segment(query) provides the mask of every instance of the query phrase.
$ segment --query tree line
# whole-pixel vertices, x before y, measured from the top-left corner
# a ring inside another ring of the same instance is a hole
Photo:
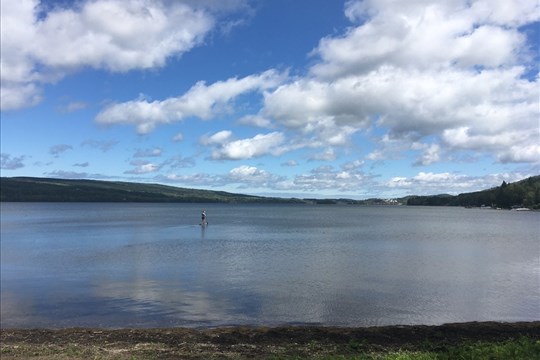
[[[463,193],[456,196],[446,194],[430,196],[416,196],[412,197],[407,200],[407,205],[453,206],[476,207],[480,207],[484,206],[496,208],[507,209],[518,207],[524,207],[534,209],[540,209],[540,176],[535,176],[513,183],[508,183],[504,180],[500,186],[491,189],[468,193]]]

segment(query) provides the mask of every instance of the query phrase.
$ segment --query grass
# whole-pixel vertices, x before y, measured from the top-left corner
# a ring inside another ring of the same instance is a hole
[[[310,329],[305,329],[293,336],[293,331],[263,332],[257,330],[233,331],[225,329],[220,332],[210,331],[204,333],[183,331],[171,336],[170,331],[116,331],[82,332],[76,329],[62,332],[33,331],[25,332],[4,332],[0,346],[0,356],[1,360],[20,359],[53,360],[76,359],[92,359],[99,360],[128,359],[132,360],[149,359],[231,359],[236,360],[250,358],[276,360],[316,359],[321,360],[511,360],[540,360],[540,338],[536,328],[531,327],[528,334],[517,335],[503,340],[496,337],[469,338],[458,336],[423,337],[427,334],[418,334],[404,342],[402,336],[398,342],[389,340],[388,329],[382,328],[378,330],[380,334],[377,341],[370,341],[361,337],[352,337],[350,333],[328,332],[328,337],[319,335]],[[493,330],[498,327],[492,324],[489,329]],[[393,334],[404,335],[403,330]]]
[[[436,344],[426,344],[427,349],[415,350],[384,350],[378,351],[368,350],[364,350],[363,344],[352,342],[348,345],[350,350],[357,354],[343,355],[315,356],[314,359],[325,360],[510,360],[540,360],[540,340],[535,340],[525,337],[515,340],[509,340],[502,342],[486,342],[466,343],[459,345],[435,349]],[[305,357],[298,356],[286,357],[278,356],[269,358],[273,360],[288,360],[305,359]]]

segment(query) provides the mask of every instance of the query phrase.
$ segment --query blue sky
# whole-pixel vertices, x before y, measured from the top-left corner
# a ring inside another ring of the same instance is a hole
[[[1,2],[1,176],[28,176],[132,181],[264,195],[312,197],[390,198],[413,194],[459,193],[478,190],[540,174],[539,74],[538,69],[540,9],[537,0],[456,0],[442,1],[350,0],[189,0],[167,1],[132,0],[54,1],[21,0]]]

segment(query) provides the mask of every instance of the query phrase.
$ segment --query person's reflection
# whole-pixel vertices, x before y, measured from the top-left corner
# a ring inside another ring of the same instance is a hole
[[[206,234],[206,226],[201,226],[201,239],[203,239],[204,241]]]

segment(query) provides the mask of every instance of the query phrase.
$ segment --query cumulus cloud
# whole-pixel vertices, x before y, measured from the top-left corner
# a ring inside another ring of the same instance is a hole
[[[1,169],[8,170],[15,170],[21,168],[25,166],[23,162],[25,158],[24,156],[13,157],[9,154],[5,153],[1,153],[0,155],[1,163]]]
[[[149,101],[145,98],[111,105],[99,113],[96,118],[97,122],[103,124],[128,124],[135,125],[139,133],[144,134],[151,132],[158,124],[165,124],[182,120],[188,117],[197,117],[204,120],[208,120],[221,113],[229,111],[227,107],[239,95],[256,91],[261,92],[268,89],[274,88],[284,81],[285,75],[273,70],[269,70],[260,74],[252,75],[241,78],[233,78],[223,81],[219,81],[209,85],[202,81],[197,83],[186,93],[178,97],[169,98],[161,101]]]
[[[216,133],[210,136],[206,135],[201,138],[201,143],[204,145],[209,145],[216,144],[221,145],[227,142],[232,136],[232,131],[228,130],[224,130]]]
[[[445,189],[445,193],[455,194],[470,192],[487,189],[500,185],[503,181],[510,182],[514,182],[531,176],[533,174],[517,173],[506,173],[492,174],[478,177],[461,174],[445,172],[441,173],[425,172],[420,172],[416,175],[411,177],[395,177],[381,185],[390,189],[406,190],[409,194],[422,195],[430,195],[438,193],[441,189]]]
[[[413,143],[431,143],[422,152],[415,164],[424,166],[443,160],[442,154],[463,150],[493,155],[498,162],[534,161],[538,134],[538,108],[540,93],[539,77],[530,77],[530,71],[538,73],[525,36],[519,27],[540,20],[540,5],[534,0],[526,0],[514,3],[458,0],[439,2],[423,0],[402,2],[365,0],[347,2],[345,13],[350,20],[356,23],[343,34],[322,39],[312,54],[317,59],[306,77],[295,79],[266,94],[260,116],[273,119],[282,126],[317,138],[321,146],[346,144],[352,135],[359,131],[369,132],[375,127],[386,133],[375,140],[380,145],[365,159],[378,160],[394,156],[387,153],[409,151]],[[383,140],[387,137],[402,143],[400,149]]]
[[[499,153],[498,160],[503,163],[510,163],[508,162],[519,163],[523,162],[526,163],[540,163],[540,145],[534,144],[529,145],[525,146],[514,145],[507,149],[507,151]]]
[[[369,113],[362,108],[358,106],[358,94],[349,86],[353,84],[337,83],[332,84],[312,79],[301,79],[279,87],[275,91],[265,93],[265,106],[262,112],[265,116],[274,119],[286,128],[298,131],[304,135],[315,135],[317,140],[325,144],[334,145],[345,145],[350,135],[359,129],[369,125]]]
[[[170,57],[180,55],[198,45],[215,24],[215,18],[201,9],[195,9],[181,2],[138,0],[101,0],[77,2],[70,7],[55,6],[50,8],[36,0],[2,1],[1,22],[2,47],[1,52],[1,109],[6,110],[30,106],[41,100],[41,85],[56,81],[72,71],[85,67],[121,72],[137,69],[148,69],[163,66]]]
[[[213,135],[210,139],[218,137],[212,142],[206,141],[206,144],[218,144],[218,146],[212,153],[212,158],[222,160],[237,160],[254,158],[270,154],[273,155],[278,155],[284,152],[285,148],[281,146],[284,142],[285,138],[283,134],[279,132],[274,132],[266,134],[258,134],[251,138],[236,140],[231,140],[231,133],[227,131],[223,131]]]
[[[413,165],[421,165],[425,166],[437,162],[441,159],[440,151],[441,151],[439,144],[424,144],[414,143],[410,148],[415,149],[422,150],[422,154],[418,160]]]
[[[270,119],[257,115],[246,115],[238,120],[238,123],[243,125],[247,125],[256,127],[267,128],[272,128],[273,126],[272,122]]]
[[[358,169],[364,165],[364,161],[362,160],[355,160],[344,164],[343,167],[344,169],[349,171]]]
[[[135,167],[131,169],[124,172],[126,174],[133,174],[138,175],[158,172],[161,169],[162,165],[160,164],[156,164],[151,162],[136,160],[138,161],[133,161],[132,160],[131,165],[135,166]]]
[[[328,148],[323,151],[324,152],[314,154],[310,159],[310,160],[323,161],[331,161],[336,160],[337,156],[333,148]]]
[[[373,183],[371,176],[366,175],[360,171],[354,170],[337,169],[332,166],[322,166],[313,170],[309,173],[297,175],[293,179],[289,179],[283,176],[275,174],[264,169],[253,166],[246,165],[242,165],[231,169],[228,173],[211,175],[198,173],[194,174],[171,174],[165,177],[158,178],[163,181],[178,183],[184,186],[221,186],[234,185],[240,189],[251,188],[264,188],[278,191],[295,192],[305,192],[328,191],[339,193],[355,194],[356,197],[366,194],[358,190],[367,185]]]
[[[456,194],[487,189],[500,185],[504,180],[508,183],[524,179],[535,174],[526,172],[498,173],[481,176],[471,176],[457,173],[445,172],[438,173],[432,172],[420,172],[416,175],[409,177],[394,177],[389,180],[377,181],[377,176],[363,172],[360,168],[364,165],[359,161],[350,163],[345,163],[338,167],[330,165],[324,165],[302,174],[298,174],[291,178],[278,175],[259,167],[244,165],[233,168],[228,173],[216,174],[195,173],[191,174],[170,174],[166,176],[159,175],[155,180],[180,184],[184,186],[201,186],[212,187],[235,186],[239,189],[250,189],[263,188],[284,193],[312,193],[317,194],[324,193],[356,198],[363,198],[375,196],[388,197],[411,195],[431,195],[441,193],[441,188],[446,193]]]
[[[272,187],[275,183],[283,180],[284,178],[270,173],[264,170],[251,166],[242,165],[231,170],[225,180],[232,183],[238,183],[242,184],[241,187]]]
[[[467,69],[471,66],[495,67],[514,63],[518,60],[519,50],[525,43],[525,36],[517,31],[517,26],[537,20],[539,7],[535,0],[527,0],[511,5],[514,9],[507,18],[494,15],[501,10],[508,7],[508,3],[503,0],[494,2],[457,0],[441,2],[425,1],[410,1],[404,4],[393,1],[377,1],[349,2],[346,12],[355,14],[349,18],[362,18],[367,19],[362,25],[351,28],[343,37],[331,37],[322,39],[316,51],[323,61],[311,69],[317,76],[332,78],[376,70],[383,64],[400,68],[429,69],[452,66]]]
[[[350,194],[353,193],[357,196],[362,195],[362,188],[372,183],[371,177],[358,170],[348,169],[343,168],[337,169],[332,166],[321,166],[306,174],[302,174],[296,175],[292,182],[285,184],[281,184],[284,190],[309,191],[331,191]]]

